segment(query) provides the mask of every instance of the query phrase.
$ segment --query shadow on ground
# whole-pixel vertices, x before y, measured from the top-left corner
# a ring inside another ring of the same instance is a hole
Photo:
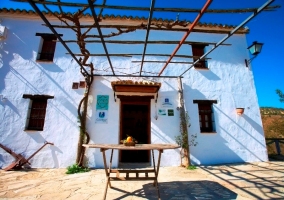
[[[269,154],[268,157],[269,157],[269,161],[284,161],[284,155],[279,154],[281,155],[275,154]]]
[[[161,199],[166,200],[194,200],[198,199],[215,200],[228,200],[228,199],[232,200],[237,198],[237,194],[216,182],[204,180],[202,181],[181,181],[165,182],[159,183]],[[151,182],[147,184],[143,185],[143,189],[139,189],[129,193],[119,188],[113,187],[111,188],[120,192],[126,193],[115,200],[122,199],[130,196],[143,198],[151,200],[158,199],[158,195],[157,193],[156,186],[155,188]]]

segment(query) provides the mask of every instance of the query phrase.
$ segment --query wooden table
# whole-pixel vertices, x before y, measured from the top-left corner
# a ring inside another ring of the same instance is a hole
[[[144,180],[152,180],[155,182],[153,183],[157,190],[158,195],[158,199],[160,199],[160,195],[158,183],[158,176],[160,164],[161,157],[161,153],[163,153],[163,150],[170,149],[175,149],[180,147],[178,145],[168,144],[137,144],[134,146],[125,146],[122,144],[83,144],[84,147],[89,148],[99,148],[103,155],[104,166],[107,180],[103,199],[106,199],[107,192],[108,186],[111,187],[111,185],[110,181],[122,181],[129,180],[127,181]],[[151,150],[152,152],[153,165],[153,169],[145,169],[137,170],[133,169],[129,170],[121,169],[111,169],[112,162],[113,152],[114,149],[119,150]],[[105,151],[107,150],[111,150],[109,169],[107,166]],[[159,152],[157,167],[155,165],[154,150],[160,151]],[[112,173],[116,173],[116,177],[110,177],[111,172]],[[127,175],[124,177],[120,176],[120,173],[124,173]],[[155,177],[149,177],[149,173],[153,173]],[[135,174],[135,177],[130,177],[129,175],[130,173]],[[145,175],[142,177],[138,175],[142,175],[143,174]]]

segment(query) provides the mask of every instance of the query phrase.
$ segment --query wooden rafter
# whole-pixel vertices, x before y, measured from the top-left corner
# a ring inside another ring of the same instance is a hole
[[[146,41],[130,40],[105,40],[105,43],[116,44],[144,44],[145,42]],[[148,44],[177,44],[181,41],[166,40],[162,40],[158,41],[159,40],[155,41],[147,41]],[[204,46],[211,45],[215,45],[218,43],[206,42],[200,42],[190,41],[186,41],[182,44],[195,45],[206,45]],[[99,40],[87,40],[83,41],[71,40],[65,40],[66,43],[76,43],[80,42],[91,43],[101,43],[101,41]],[[231,46],[231,44],[224,44],[226,43],[220,45],[228,46]]]
[[[145,55],[147,47],[148,38],[150,30],[151,22],[153,14],[153,12],[155,4],[155,0],[151,0],[151,5],[149,15],[147,26],[146,34],[146,38],[145,40],[143,52],[142,57],[141,65],[139,75],[141,76],[143,65]]]
[[[273,3],[274,0],[268,0],[267,2],[263,4],[260,8],[256,9],[258,10],[252,14],[241,23],[233,30],[226,36],[217,43],[214,47],[204,54],[191,65],[188,69],[183,72],[180,76],[184,75],[185,73],[201,60],[203,59],[213,51],[221,44],[224,42],[240,29],[242,27],[245,25],[257,15],[261,12],[272,3]]]
[[[180,64],[193,64],[193,62],[187,62],[179,61],[181,62],[177,61],[172,61],[169,63]],[[155,61],[145,60],[147,61],[144,60],[145,63],[164,63],[167,61]],[[133,63],[140,63],[143,61],[130,61]]]
[[[72,52],[66,53],[75,56],[83,56],[84,60],[90,56],[106,56],[110,62],[109,56],[125,56],[129,57],[134,56],[170,56],[165,66],[169,63],[175,63],[170,61],[172,57],[187,58],[193,58],[193,56],[182,55],[154,54],[145,54],[147,44],[166,44],[165,41],[142,41],[118,41],[112,40],[104,42],[104,38],[111,37],[137,30],[147,30],[147,32],[151,30],[172,31],[187,31],[189,26],[193,27],[191,32],[218,33],[225,33],[229,37],[233,34],[240,34],[248,33],[248,29],[239,26],[235,27],[234,26],[200,23],[195,24],[188,21],[174,21],[155,19],[154,17],[152,21],[150,16],[148,19],[148,23],[144,17],[139,18],[115,16],[101,16],[104,9],[132,10],[133,11],[137,10],[151,12],[157,11],[162,12],[181,12],[226,13],[240,13],[249,12],[258,13],[259,9],[255,8],[241,9],[204,9],[206,10],[183,8],[149,8],[139,7],[106,5],[106,0],[103,0],[102,5],[94,4],[95,0],[87,0],[90,4],[82,3],[75,3],[61,2],[61,0],[53,1],[49,0],[13,0],[11,1],[24,2],[28,2],[32,1],[37,4],[43,4],[44,8],[47,8],[46,5],[54,5],[58,6],[60,13],[49,11],[50,12],[41,11],[41,14],[49,17],[51,14],[59,16],[72,17],[74,14],[63,12],[63,8],[67,6],[80,7],[84,9],[90,7],[91,7],[91,14],[81,10],[80,19],[89,21],[90,17],[97,18],[97,22],[93,24],[83,25],[78,23],[74,25],[73,24],[57,25],[51,25],[49,22],[49,28],[68,28],[76,32],[79,30],[87,29],[83,35],[85,40],[67,40],[62,42],[64,46],[69,42],[76,42],[79,46],[81,50],[85,50],[86,53],[83,52],[76,54]],[[144,54],[108,54],[105,43],[120,44],[144,44]],[[99,43],[99,40],[91,40],[93,39],[86,40],[86,38],[100,38],[106,52],[105,54],[91,54],[86,47],[86,43]],[[109,29],[117,28],[118,32],[116,33],[111,33],[107,35],[93,35],[87,33],[94,28],[98,30],[102,28]],[[197,43],[191,42],[181,41],[177,44],[191,44],[213,45],[213,47],[209,53],[221,45],[231,45],[229,44],[225,44],[221,41],[217,43],[211,43],[201,42]],[[281,6],[266,6],[260,10],[263,11],[271,11]],[[94,8],[101,8],[98,18],[94,12]],[[203,56],[198,58],[196,62],[210,58],[204,58],[209,54]],[[175,41],[168,41],[168,44],[176,44]],[[140,75],[142,70],[143,63],[143,59],[142,57]],[[152,61],[148,60],[144,62],[163,62],[161,61]],[[160,76],[165,67],[159,72]],[[267,0],[272,2],[273,0]],[[192,66],[196,64],[194,62]]]
[[[137,54],[133,53],[125,54],[119,53],[121,54],[108,54],[109,56],[124,57],[143,56],[141,55],[143,54]],[[174,55],[174,57],[183,58],[199,58],[199,56],[193,56],[183,55],[177,54],[179,55]],[[145,56],[158,56],[167,57],[171,55],[169,54],[145,54]],[[106,56],[106,54],[98,54],[100,53],[96,54],[95,53],[93,54],[89,54],[89,56]],[[82,56],[85,54],[75,53],[73,54],[76,56]],[[203,58],[205,60],[210,59],[212,58]],[[65,53],[68,54],[70,53]]]
[[[108,60],[110,66],[113,74],[115,75],[115,74],[110,58],[108,54],[108,51],[106,45],[104,41],[103,35],[100,27],[98,19],[96,14],[95,9],[93,5],[94,0],[88,0],[91,12],[92,12],[92,15],[94,19],[97,29],[98,32],[100,37],[101,41],[102,44]]]
[[[161,70],[160,69],[159,75],[161,75],[167,66],[169,62],[170,62],[182,45],[183,43],[186,39],[193,29],[194,27],[198,22],[201,18],[204,13],[210,5],[212,2],[212,0],[207,0],[207,1],[202,8],[200,12],[197,16],[192,24],[188,27],[188,31],[185,33],[180,42],[174,50]]]
[[[147,11],[151,10],[147,7],[137,7],[123,6],[107,5],[103,4],[103,5],[98,4],[94,4],[94,7],[98,8],[109,9],[123,10],[142,11]],[[244,8],[246,9],[240,8],[242,9],[208,9],[207,8],[206,13],[237,13],[235,14],[242,13],[250,13],[254,12],[258,9],[256,8]],[[37,1],[36,3],[38,4],[67,6],[70,7],[85,7],[89,4],[79,3],[57,2],[48,1]],[[154,11],[165,12],[176,12],[180,13],[184,12],[186,13],[190,12],[195,13],[199,13],[200,9],[179,8],[154,8],[153,12]],[[266,8],[264,11],[273,11],[281,6],[277,5],[275,6],[271,6]],[[28,0],[12,0],[10,1],[19,2],[28,2]]]

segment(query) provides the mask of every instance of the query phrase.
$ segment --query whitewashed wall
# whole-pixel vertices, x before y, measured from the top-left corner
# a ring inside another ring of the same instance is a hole
[[[72,90],[72,82],[77,82],[84,79],[79,71],[79,67],[59,42],[57,46],[53,64],[48,64],[35,62],[40,40],[34,33],[52,33],[49,29],[41,25],[43,21],[18,19],[14,16],[11,20],[2,16],[1,25],[8,27],[8,35],[6,40],[0,42],[0,94],[7,98],[6,102],[0,102],[0,143],[27,157],[39,148],[45,140],[53,143],[56,145],[46,147],[30,160],[33,168],[63,168],[75,163],[79,131],[77,121],[77,106],[84,93],[84,89]],[[232,46],[222,46],[210,54],[208,62],[209,70],[197,70],[193,68],[183,75],[183,84],[186,108],[189,114],[191,125],[189,129],[190,135],[197,134],[198,146],[191,147],[191,158],[194,164],[210,164],[244,162],[267,161],[267,155],[263,131],[252,71],[245,66],[244,59],[248,57],[246,38],[242,35],[235,35],[227,41]],[[115,103],[110,82],[118,79],[107,77],[96,77],[90,94],[88,109],[88,130],[91,136],[91,143],[119,143],[119,98]],[[172,78],[157,78],[153,80],[163,83],[159,93],[159,97],[168,96],[174,100],[175,117],[159,116],[156,121],[155,117],[156,109],[160,106],[159,99],[157,105],[153,99],[151,105],[151,143],[175,143],[174,137],[179,134],[179,114],[176,108],[178,104],[177,80]],[[41,94],[52,95],[55,99],[49,99],[47,109],[44,131],[24,131],[29,103],[29,99],[22,99],[23,94]],[[197,104],[193,104],[193,100],[217,100],[218,104],[214,104],[214,113],[216,124],[216,133],[200,133],[199,126]],[[95,124],[96,95],[109,95],[109,116],[107,124]],[[140,65],[132,63],[131,60],[138,60],[142,57],[132,58],[112,58],[113,66],[125,72],[134,72],[140,69]],[[163,154],[161,166],[176,166],[180,164],[178,150],[166,150]],[[90,149],[86,154],[88,166],[98,168],[103,166],[102,157],[99,150]],[[192,41],[217,42],[224,37],[223,35],[211,34],[192,33],[187,40]],[[163,75],[179,75],[189,66],[180,64],[170,64]],[[90,59],[96,68],[103,69],[109,67],[106,58],[99,57]],[[0,167],[4,167],[13,161],[12,157],[0,148]],[[145,32],[141,31],[120,36],[115,39],[145,39]],[[160,39],[172,39],[173,33],[151,32],[149,40]],[[171,53],[175,45],[166,45],[161,49],[148,47],[150,53]],[[143,70],[148,71],[159,71],[163,65],[145,63]],[[178,53],[191,55],[191,47],[185,44]],[[134,53],[143,51],[143,46],[139,45],[134,47],[126,47]],[[235,111],[235,107],[245,107],[245,112],[242,116],[238,116]],[[71,39],[73,34],[63,29],[58,32]],[[119,51],[119,47],[108,45],[110,53]],[[93,44],[95,53],[101,51],[101,46]],[[114,166],[118,166],[118,156],[115,152],[114,159]],[[173,40],[179,40],[183,34],[178,32]],[[71,49],[76,49],[76,44],[70,44]]]

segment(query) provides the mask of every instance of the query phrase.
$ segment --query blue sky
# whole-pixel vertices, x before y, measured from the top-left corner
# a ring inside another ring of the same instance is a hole
[[[250,33],[247,36],[247,42],[249,46],[254,40],[265,44],[264,45],[262,51],[251,63],[253,71],[258,98],[259,104],[262,107],[273,107],[284,108],[284,103],[280,102],[275,90],[280,89],[284,93],[284,66],[283,62],[284,56],[284,0],[275,0],[271,5],[279,5],[282,7],[275,10],[277,11],[262,12],[246,25],[250,29]],[[210,9],[222,9],[245,8],[258,8],[264,4],[267,0],[240,0],[236,1],[224,0],[213,0],[209,8]],[[206,14],[201,18],[200,22],[224,24],[234,25],[238,25],[252,13],[246,13],[244,14]],[[155,7],[182,7],[201,8],[206,1],[204,0],[186,0],[156,0]],[[129,6],[137,6],[150,7],[151,0],[136,1],[130,0],[117,1],[119,0],[106,0],[107,5],[118,5],[122,3]],[[19,3],[6,0],[0,0],[0,8],[8,8],[32,10],[28,3]],[[130,15],[134,16],[136,15],[148,17],[149,13],[148,12],[126,11],[109,10],[105,9],[103,14],[113,14]],[[176,19],[176,13],[167,13],[155,12],[152,16],[157,18]],[[193,13],[189,14],[185,13],[180,13],[179,18],[181,20],[185,19],[193,21],[197,14]],[[104,0],[98,0],[97,3],[100,3]],[[78,0],[75,2],[83,2]]]

